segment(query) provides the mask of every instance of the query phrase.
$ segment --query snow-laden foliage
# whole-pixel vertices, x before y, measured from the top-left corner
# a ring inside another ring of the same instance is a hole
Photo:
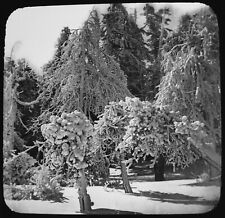
[[[30,177],[29,180],[29,184],[24,184],[20,186],[13,184],[8,185],[4,185],[4,189],[5,199],[10,200],[45,200],[50,201],[61,202],[64,200],[63,195],[62,188],[59,184],[55,178],[51,178],[51,176],[47,168],[42,167],[39,167],[35,168],[29,169],[32,173],[31,179]],[[34,182],[35,186],[30,184]]]
[[[91,113],[97,116],[99,114],[103,111],[105,105],[107,105],[112,100],[116,101],[122,99],[126,96],[132,96],[127,88],[127,83],[126,78],[115,60],[105,52],[103,47],[100,44],[100,24],[98,15],[96,11],[92,11],[88,19],[84,24],[83,28],[75,31],[71,34],[70,38],[66,41],[62,50],[63,54],[61,58],[63,62],[52,74],[51,69],[49,69],[44,76],[42,104],[42,113],[39,118],[39,124],[42,124],[46,122],[52,114],[59,114],[64,111],[69,113],[75,110],[82,111],[91,120]]]
[[[126,164],[132,162],[132,158],[129,158],[131,151],[126,150],[126,151],[120,148],[120,143],[121,145],[126,129],[124,128],[128,125],[129,119],[128,114],[130,108],[129,101],[130,97],[126,97],[125,101],[120,100],[119,102],[111,102],[105,107],[104,112],[99,118],[99,119],[94,126],[94,133],[93,137],[96,144],[98,144],[100,153],[104,156],[107,156],[111,163],[115,163],[120,165],[121,169],[121,173],[123,182],[123,186],[126,193],[133,193],[128,179],[126,168]]]
[[[183,17],[182,22],[186,25],[181,25],[177,33],[174,33],[169,39],[169,43],[167,43],[167,48],[164,49],[162,65],[165,75],[162,79],[159,87],[159,91],[156,96],[156,104],[161,107],[167,107],[171,110],[180,111],[182,115],[188,116],[193,121],[199,120],[205,124],[205,130],[212,139],[217,151],[220,151],[221,147],[221,105],[220,78],[219,55],[219,48],[218,25],[216,17],[210,10],[204,9],[195,15]]]
[[[108,156],[111,161],[115,158],[116,159],[120,159],[120,154],[123,152],[119,152],[119,145],[123,139],[123,137],[126,131],[126,128],[125,128],[128,124],[130,119],[128,115],[129,115],[130,110],[134,108],[133,107],[131,98],[127,97],[126,97],[125,101],[120,100],[119,102],[111,102],[104,108],[104,112],[99,116],[99,120],[95,122],[94,129],[94,134],[93,136],[96,143],[100,145],[99,149],[101,149],[101,152]]]
[[[102,153],[113,159],[115,155],[126,157],[131,157],[136,161],[140,158],[144,158],[149,155],[153,157],[153,166],[158,156],[163,155],[166,159],[167,164],[172,164],[184,168],[192,163],[201,156],[201,152],[199,150],[199,142],[204,137],[208,136],[202,128],[204,124],[197,121],[194,123],[185,123],[185,116],[181,117],[179,112],[170,111],[165,108],[160,108],[147,101],[141,101],[137,98],[131,98],[127,97],[125,101],[113,102],[106,106],[104,112],[94,126],[94,138],[97,142],[102,150]],[[181,124],[188,124],[184,127],[185,131],[181,131]],[[199,122],[200,127],[196,126]]]
[[[199,148],[201,148],[207,140],[207,139],[209,140],[208,136],[205,132],[203,128],[204,127],[204,123],[198,122],[200,121],[190,122],[186,116],[183,116],[180,122],[176,122],[175,120],[174,124],[176,129],[175,132],[178,133],[188,136],[187,139],[189,143],[188,144],[189,147],[191,143],[192,144]]]
[[[54,177],[52,178],[50,171],[47,167],[43,166],[35,168],[35,172],[31,179],[31,180],[35,185],[35,187],[33,187],[32,192],[33,192],[31,198],[32,199],[38,200],[39,199],[44,200],[48,200],[59,201],[59,202],[63,200],[63,195],[62,188],[58,182],[56,177]],[[27,190],[25,186],[25,190],[29,191],[29,189]]]
[[[93,151],[94,147],[88,146],[91,144],[87,142],[92,134],[93,129],[92,125],[85,115],[81,112],[75,111],[71,113],[62,113],[60,117],[51,115],[50,119],[50,123],[41,125],[41,130],[43,135],[46,140],[45,153],[45,163],[52,169],[61,170],[65,162],[68,166],[68,169],[71,170],[77,169],[77,170],[85,168],[88,166],[85,159],[85,155],[89,152]]]
[[[35,73],[30,67],[28,63],[25,59],[20,59],[15,61],[11,58],[7,58],[5,63],[4,80],[4,94],[3,121],[3,133],[4,145],[3,149],[5,158],[9,157],[12,150],[15,149],[18,151],[24,150],[24,145],[32,145],[34,137],[29,129],[32,125],[32,119],[39,115],[39,106],[35,103],[39,102],[33,99],[38,96],[38,77]],[[36,135],[36,139],[39,137]]]
[[[26,184],[28,183],[30,178],[32,175],[32,168],[37,161],[27,153],[22,153],[22,154],[18,156],[14,155],[14,156],[3,163],[3,182],[6,184],[10,184],[10,183],[19,185],[20,184]]]
[[[183,116],[179,122],[174,122],[175,128],[175,132],[182,135],[186,138],[187,138],[188,142],[187,146],[203,157],[203,158],[215,168],[219,171],[221,170],[221,156],[216,152],[214,143],[214,139],[209,135],[205,129],[205,124],[201,122],[197,121],[192,121],[189,117],[189,119],[185,116]]]
[[[135,159],[148,155],[153,156],[153,165],[158,157],[162,154],[166,159],[166,164],[171,164],[182,167],[186,167],[187,166],[196,160],[200,156],[195,151],[188,146],[187,138],[181,134],[177,132],[175,127],[174,122],[179,121],[179,114],[172,111],[169,111],[164,108],[160,109],[156,107],[148,101],[142,102],[136,99],[136,107],[130,114],[130,119],[129,124],[126,128],[126,133],[123,138],[123,142],[120,146],[124,149],[128,148],[134,150],[132,154]]]

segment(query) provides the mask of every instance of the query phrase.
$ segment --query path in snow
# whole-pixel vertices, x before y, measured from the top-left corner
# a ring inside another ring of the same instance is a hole
[[[215,207],[216,203],[220,196],[220,186],[195,186],[196,180],[190,179],[188,180],[176,180],[157,182],[147,182],[143,181],[139,182],[135,181],[131,181],[131,185],[134,193],[130,194],[124,193],[124,190],[120,189],[116,189],[106,188],[99,186],[88,187],[88,191],[94,204],[91,209],[99,209],[98,213],[107,209],[125,211],[129,211],[147,214],[177,214],[202,213],[210,211]],[[19,201],[9,200],[5,200],[9,208],[15,212],[26,213],[53,214],[79,214],[79,206],[77,189],[68,187],[64,189],[64,197],[69,198],[63,203],[57,203],[48,201],[32,200],[23,200]]]

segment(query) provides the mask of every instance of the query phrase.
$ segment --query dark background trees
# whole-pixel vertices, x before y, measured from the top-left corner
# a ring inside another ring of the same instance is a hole
[[[102,41],[107,52],[114,57],[114,58],[119,64],[121,69],[127,77],[128,88],[133,95],[138,97],[143,100],[147,98],[147,89],[146,78],[147,72],[145,66],[145,60],[149,58],[148,50],[145,46],[145,43],[143,38],[141,29],[138,27],[134,17],[130,16],[129,15],[125,7],[120,3],[115,4],[111,4],[108,9],[107,13],[103,15],[102,26]]]
[[[25,150],[24,144],[26,146],[32,146],[34,141],[41,138],[40,134],[34,135],[31,129],[33,120],[39,116],[39,111],[40,107],[35,101],[38,95],[39,91],[39,81],[38,77],[35,73],[29,66],[28,62],[24,59],[21,59],[15,62],[11,58],[5,64],[5,78],[4,85],[5,86],[4,93],[4,105],[5,109],[4,114],[6,119],[4,123],[4,140],[8,141],[12,144],[11,150],[14,149],[18,152]],[[11,135],[13,137],[10,139],[7,137]],[[35,152],[32,153],[35,155]]]
[[[158,91],[158,86],[163,75],[163,72],[161,68],[161,56],[162,46],[167,43],[167,38],[170,34],[172,31],[168,26],[171,20],[170,19],[171,11],[167,8],[163,8],[158,10],[158,11],[154,9],[154,7],[150,4],[146,4],[144,8],[143,9],[143,15],[145,18],[145,22],[143,27],[142,27],[148,48],[149,48],[149,54],[150,58],[148,60],[150,63],[148,67],[147,68],[148,72],[147,77],[149,89],[148,88],[149,94],[148,99],[152,101]]]

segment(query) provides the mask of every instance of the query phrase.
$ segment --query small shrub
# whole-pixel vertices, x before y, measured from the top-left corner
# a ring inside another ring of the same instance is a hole
[[[33,199],[48,200],[58,201],[62,201],[64,199],[63,196],[62,187],[61,189],[60,185],[57,180],[57,177],[51,178],[50,172],[48,168],[43,166],[41,168],[37,168],[35,173],[33,177],[32,176],[32,181],[35,185],[34,191],[33,194]]]
[[[4,184],[14,184],[14,183],[18,185],[27,184],[29,183],[29,178],[32,176],[33,172],[33,167],[34,165],[37,161],[27,153],[23,153],[8,159],[4,162],[3,167],[3,180]]]
[[[57,181],[57,178],[51,178],[51,176],[48,169],[42,166],[40,167],[41,166],[32,169],[34,173],[33,174],[29,181],[33,183],[33,184],[19,186],[14,183],[15,184],[9,184],[11,185],[4,184],[4,198],[10,200],[52,200],[57,202],[61,202],[64,198],[63,196],[63,192],[61,192],[62,189]]]
[[[57,202],[61,202],[64,198],[63,197],[63,193],[57,188],[52,184],[48,184],[45,186],[40,187],[32,185],[24,185],[20,187],[14,184],[12,185],[10,185],[4,186],[4,198],[8,200],[52,200]]]
[[[17,186],[14,184],[10,185],[4,185],[4,198],[8,200],[28,200],[33,199],[33,195],[34,189],[32,186],[28,185],[24,185],[21,187]]]

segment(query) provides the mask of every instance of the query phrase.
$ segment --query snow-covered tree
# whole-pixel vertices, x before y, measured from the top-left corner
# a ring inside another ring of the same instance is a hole
[[[192,149],[187,140],[187,136],[185,136],[176,131],[176,127],[175,123],[185,119],[185,117],[181,118],[179,114],[168,110],[164,108],[160,109],[153,104],[147,101],[141,101],[136,98],[126,99],[130,106],[129,119],[130,117],[129,123],[126,128],[126,132],[120,145],[120,148],[124,150],[133,150],[132,155],[137,160],[142,157],[145,159],[149,155],[153,158],[152,163],[152,167],[155,165],[159,157],[164,157],[166,161],[166,164],[171,164],[179,167],[184,168],[195,161],[200,155]],[[191,133],[189,136],[192,137]],[[156,177],[158,176],[156,173]]]
[[[25,59],[20,59],[22,60],[18,60],[17,65],[15,69],[17,73],[19,79],[18,83],[16,99],[17,99],[17,117],[15,125],[15,130],[20,137],[24,140],[24,144],[28,146],[32,146],[33,145],[33,141],[38,140],[42,138],[40,132],[34,135],[32,131],[29,129],[32,127],[32,123],[35,118],[39,116],[40,112],[40,107],[39,103],[28,105],[22,103],[26,101],[30,102],[34,100],[38,97],[39,93],[39,77],[32,69],[26,61]]]
[[[62,113],[61,116],[50,116],[50,123],[43,124],[41,127],[41,130],[44,137],[46,139],[44,147],[44,165],[51,170],[61,171],[65,163],[68,165],[67,171],[74,171],[74,179],[76,179],[76,185],[78,186],[78,190],[80,206],[80,212],[87,212],[91,210],[91,202],[90,197],[87,193],[87,180],[85,174],[85,170],[88,166],[87,162],[87,158],[88,153],[94,153],[96,149],[93,143],[89,142],[92,135],[93,127],[90,122],[87,118],[82,112],[75,111],[71,113]]]
[[[132,193],[131,187],[129,183],[126,169],[126,165],[128,160],[126,160],[126,155],[130,152],[125,152],[118,147],[122,141],[126,131],[125,127],[129,124],[129,113],[126,109],[126,102],[122,100],[118,102],[111,102],[104,108],[104,112],[100,115],[94,126],[94,134],[93,136],[95,143],[99,145],[98,149],[102,155],[107,157],[110,163],[115,162],[121,167],[121,174],[123,182],[123,186],[126,193]]]
[[[57,114],[63,112],[70,112],[76,110],[81,111],[90,118],[101,113],[106,105],[112,100],[116,101],[131,95],[127,87],[127,80],[116,61],[106,52],[100,42],[100,27],[99,18],[97,13],[94,9],[90,14],[82,29],[73,32],[65,43],[66,44],[63,49],[63,54],[61,57],[63,63],[52,73],[46,72],[44,76],[42,99],[42,113],[39,117],[39,126],[43,123],[53,114]]]
[[[38,115],[38,106],[36,105],[37,101],[32,101],[37,98],[38,92],[38,83],[37,78],[35,74],[24,59],[19,60],[16,62],[10,58],[8,58],[5,64],[4,79],[4,102],[3,117],[4,119],[3,124],[4,128],[3,132],[4,140],[4,149],[7,150],[5,154],[7,158],[10,152],[15,149],[18,151],[20,151],[24,149],[23,145],[28,143],[32,137],[32,133],[25,134],[30,131],[29,130],[32,124],[31,119]],[[7,145],[9,148],[7,149]]]
[[[175,35],[174,40],[170,40],[170,46],[164,48],[164,54],[162,64],[165,74],[160,84],[156,99],[156,105],[163,107],[167,107],[171,110],[178,111],[182,114],[187,116],[193,121],[199,120],[200,122],[204,123],[206,132],[212,139],[202,147],[202,153],[206,155],[211,161],[219,169],[221,165],[221,159],[220,155],[221,149],[221,104],[220,81],[219,52],[218,24],[217,22],[216,15],[208,9],[203,9],[191,17],[183,17],[182,22],[178,31]]]
[[[129,192],[129,184],[126,173],[126,164],[148,157],[152,157],[152,163],[149,167],[154,167],[155,173],[156,181],[164,180],[163,172],[158,174],[158,160],[164,159],[166,164],[170,164],[176,167],[185,168],[202,156],[200,150],[202,145],[201,139],[209,137],[204,131],[203,128],[204,124],[197,122],[192,123],[187,117],[183,116],[177,112],[171,111],[165,108],[159,108],[152,103],[147,101],[141,101],[137,98],[131,98],[127,97],[125,101],[113,102],[106,106],[104,112],[94,126],[94,133],[93,137],[104,155],[108,157],[111,163],[115,157],[121,165],[121,172],[124,184],[124,188],[126,192]]]

